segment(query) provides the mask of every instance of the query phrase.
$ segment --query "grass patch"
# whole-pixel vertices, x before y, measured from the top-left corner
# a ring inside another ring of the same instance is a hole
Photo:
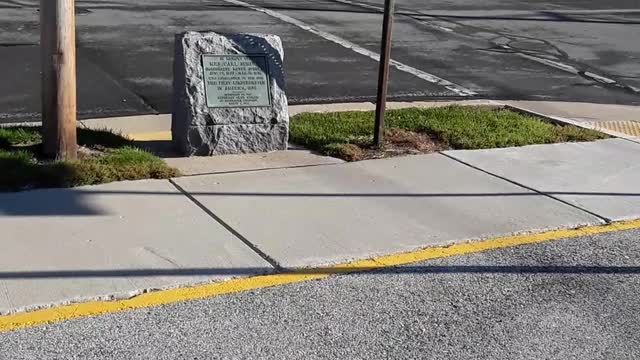
[[[164,163],[163,160],[148,152],[147,151],[132,147],[125,147],[117,149],[108,152],[102,157],[97,160],[102,164],[115,166],[136,165],[155,163]]]
[[[0,148],[6,149],[13,145],[37,143],[41,141],[41,137],[39,132],[39,128],[29,127],[0,127]]]
[[[77,128],[77,138],[79,146],[94,147],[119,148],[128,146],[132,146],[132,140],[125,137],[123,135],[117,134],[105,129],[95,129]]]
[[[95,129],[77,128],[77,141],[80,146],[93,147],[118,148],[131,145],[132,141],[124,136],[117,134],[105,129]],[[15,127],[0,127],[0,148],[7,149],[15,146],[35,144],[41,143],[41,128],[38,126],[17,126]]]
[[[504,109],[476,106],[455,106],[450,106],[427,109],[414,108],[388,111],[385,117],[387,130],[399,129],[425,135],[450,149],[482,149],[581,141],[591,141],[609,137],[602,133],[573,126],[561,126],[548,123],[539,118],[524,115]],[[340,157],[349,161],[351,157],[342,155],[356,151],[353,147],[345,147],[344,144],[350,144],[363,149],[371,148],[374,123],[374,112],[343,112],[339,113],[308,113],[297,115],[292,119],[290,132],[292,141],[327,155]]]
[[[178,171],[170,167],[161,159],[146,151],[133,147],[131,140],[105,130],[78,129],[78,144],[83,147],[79,161],[47,161],[38,157],[41,139],[38,127],[15,127],[13,128],[0,128],[0,191],[16,191],[35,188],[64,187],[98,184],[116,181],[146,179],[162,179],[179,175]]]

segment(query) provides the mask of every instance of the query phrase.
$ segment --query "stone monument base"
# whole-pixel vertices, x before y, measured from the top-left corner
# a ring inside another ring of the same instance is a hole
[[[181,148],[183,154],[201,156],[246,153],[268,152],[287,149],[288,135],[288,124],[284,125],[278,124],[274,125],[268,124],[236,124],[232,125],[213,125],[201,127],[197,126],[191,126],[188,130],[187,142],[180,144],[180,142],[173,142]]]
[[[287,149],[289,120],[283,65],[283,50],[280,38],[274,35],[254,34],[228,34],[188,32],[176,36],[174,67],[174,106],[172,116],[172,135],[174,146],[179,153],[186,156],[197,155],[216,155],[273,151]]]

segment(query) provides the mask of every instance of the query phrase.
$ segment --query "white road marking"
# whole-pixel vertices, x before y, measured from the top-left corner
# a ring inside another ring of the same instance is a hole
[[[577,68],[571,65],[557,61],[541,57],[538,57],[530,54],[526,54],[518,52],[513,53],[525,58],[560,70],[577,75],[582,75],[594,80],[595,81],[628,89],[636,93],[640,93],[640,89],[629,85],[622,84],[615,80],[589,71],[583,72]],[[502,45],[501,47],[508,50],[513,49],[507,45]]]
[[[611,84],[615,84],[617,82],[614,80],[609,78],[590,72],[586,71],[588,72],[583,73],[587,76],[605,83]]]
[[[384,12],[384,8],[382,7],[368,4],[349,0],[331,0],[333,1],[353,6],[375,10],[382,13]],[[422,20],[422,23],[426,25],[442,31],[449,32],[453,32],[454,30],[450,28],[445,26],[439,25],[431,21]],[[423,15],[420,13],[410,14],[413,15]],[[403,13],[406,14],[408,13]]]
[[[359,7],[366,8],[378,11],[384,11],[384,8],[379,6],[363,3],[347,0],[331,0],[333,1],[342,3]]]
[[[640,13],[640,9],[586,9],[582,10],[576,9],[554,9],[520,10],[445,10],[441,10],[433,9],[423,14],[437,16],[476,16],[478,17],[490,15],[495,16],[543,16],[546,14],[573,15],[606,15],[629,14],[635,14]]]
[[[580,75],[581,71],[573,66],[568,64],[546,58],[518,52],[513,53],[533,61],[576,75]],[[547,10],[546,13],[571,14],[611,14],[640,13],[639,9],[603,9],[601,10]],[[640,93],[640,89],[631,85],[621,84],[615,80],[602,75],[587,71],[582,74],[598,82],[623,87],[636,93]],[[381,12],[385,10],[381,7],[351,0],[331,0],[333,1],[363,8],[371,9]],[[443,12],[433,11],[426,13],[422,11],[418,11],[414,13],[403,13],[406,15],[417,15],[429,17],[433,19],[433,16],[445,16],[448,14],[455,14],[457,15],[465,11],[447,11]],[[449,32],[455,31],[453,29],[430,22],[420,21],[431,27],[442,31]],[[543,11],[528,11],[508,11],[499,14],[507,14],[514,15],[518,13],[521,15],[535,15]],[[505,44],[500,47],[510,50],[512,48]],[[477,14],[477,11],[472,11]]]
[[[534,56],[533,55],[516,52],[513,53],[520,56],[534,61],[557,69],[577,75],[580,71],[578,69],[571,65],[556,61],[545,58]],[[503,45],[502,48],[510,49],[510,46]]]
[[[33,1],[32,3],[25,2],[17,0],[15,0],[8,4],[11,5],[17,5],[25,7],[31,7],[38,6],[38,2],[37,1]]]
[[[238,0],[222,0],[226,2],[248,8],[268,15],[298,27],[344,47],[379,62],[380,55],[347,40],[326,32],[317,29],[301,21],[281,13]],[[399,62],[395,60],[391,60],[390,65],[399,70],[408,73],[426,81],[442,86],[460,96],[472,96],[478,93],[429,73]]]

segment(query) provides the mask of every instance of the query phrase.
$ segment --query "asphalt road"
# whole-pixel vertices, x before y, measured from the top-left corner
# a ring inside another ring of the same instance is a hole
[[[448,99],[474,97],[503,99],[558,100],[640,105],[640,5],[637,0],[597,1],[581,0],[528,1],[522,0],[398,0],[392,57],[398,62],[391,72],[390,97],[397,100]],[[80,118],[170,112],[173,42],[175,34],[188,30],[212,30],[220,32],[274,33],[281,36],[284,42],[288,92],[290,103],[348,102],[374,100],[380,33],[382,0],[201,0],[143,0],[89,1],[77,0],[78,84]],[[39,111],[39,59],[38,0],[0,0],[0,122],[37,120]]]
[[[291,359],[331,358],[514,359],[640,359],[640,252],[640,229],[596,236],[557,241],[436,260],[374,272],[334,276],[325,279],[170,305],[78,320],[0,334],[0,358],[5,359],[164,359],[262,358]]]

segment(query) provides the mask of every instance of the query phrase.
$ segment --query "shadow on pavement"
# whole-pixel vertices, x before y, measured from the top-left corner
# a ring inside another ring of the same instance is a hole
[[[47,189],[26,192],[8,193],[0,193],[0,217],[5,216],[87,216],[106,215],[105,211],[88,203],[83,192],[71,189]]]
[[[190,198],[201,196],[236,197],[304,198],[476,198],[544,196],[540,193],[530,191],[487,193],[480,192],[422,193],[319,193],[285,192],[194,192],[182,191],[178,192],[123,190],[90,190],[85,187],[81,190],[71,189],[49,189],[12,193],[0,193],[0,216],[71,216],[94,215],[107,215],[106,211],[89,202],[100,203],[90,198],[100,195],[161,196],[186,196]],[[586,196],[609,197],[639,197],[640,193],[616,192],[598,192],[542,191],[543,194],[553,196]]]
[[[476,15],[461,15],[442,13],[443,12],[436,13],[407,11],[400,9],[394,11],[396,15],[415,17],[469,20],[495,20],[518,21],[562,22],[584,23],[607,24],[627,24],[631,25],[640,24],[640,21],[632,20],[617,20],[579,17],[575,17],[576,15],[585,16],[581,14],[573,14],[569,12],[539,11],[531,11],[531,15],[519,16],[510,15],[498,16]],[[355,14],[380,14],[383,12],[382,8],[378,9],[356,8],[344,8],[312,7],[306,5],[296,6],[277,6],[264,4],[262,7],[269,10],[280,11],[299,11],[322,12],[352,13]],[[220,9],[236,9],[244,12],[247,8],[239,5],[225,4],[216,4],[214,5],[205,5],[209,8]],[[597,15],[616,15],[616,12],[610,13],[602,11]],[[370,4],[363,4],[367,6],[377,6]],[[640,14],[639,10],[636,14]]]
[[[134,140],[132,145],[135,147],[140,148],[152,153],[157,156],[164,158],[170,158],[181,157],[176,152],[173,144],[171,140]]]
[[[640,24],[640,21],[632,20],[618,20],[600,19],[578,18],[563,14],[545,11],[541,11],[539,14],[546,17],[527,17],[505,16],[482,16],[464,15],[444,14],[414,13],[398,12],[397,15],[406,15],[415,18],[435,18],[444,19],[467,20],[475,20],[484,21],[488,20],[511,21],[550,22],[569,23],[607,24],[622,25],[635,25]]]
[[[624,197],[633,197],[640,196],[640,193],[614,192],[582,192],[560,191],[540,191],[540,193],[531,191],[486,193],[480,192],[476,193],[472,192],[458,193],[454,192],[448,193],[372,193],[315,193],[293,192],[204,192],[194,191],[187,194],[194,196],[213,196],[246,197],[299,197],[303,198],[310,197],[312,198],[317,197],[360,198],[364,197],[381,198],[428,198],[467,197],[471,198],[478,197],[501,197],[534,196],[541,196],[541,194],[551,195],[580,196],[601,196]],[[125,191],[92,190],[81,192],[84,194],[114,194],[137,195],[183,195],[180,193],[151,191],[147,192],[143,191]]]
[[[619,274],[640,274],[640,266],[526,266],[522,265],[514,266],[423,266],[409,266],[387,267],[353,267],[349,266],[328,268],[288,269],[276,274],[301,275],[321,275],[346,274],[362,272],[368,275],[385,274],[438,274],[457,273],[480,274]],[[244,267],[240,268],[191,268],[169,269],[133,269],[111,270],[64,270],[30,271],[8,271],[0,272],[0,278],[5,280],[14,279],[89,278],[144,277],[163,276],[217,276],[221,275],[234,276],[263,274],[274,273],[274,269],[269,267]]]

